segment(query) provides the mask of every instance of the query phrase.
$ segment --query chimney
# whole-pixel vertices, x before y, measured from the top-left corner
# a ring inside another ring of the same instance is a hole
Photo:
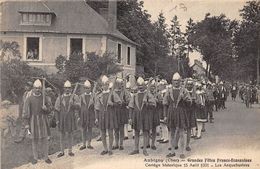
[[[117,0],[108,0],[108,19],[109,31],[112,32],[116,30],[117,24]]]

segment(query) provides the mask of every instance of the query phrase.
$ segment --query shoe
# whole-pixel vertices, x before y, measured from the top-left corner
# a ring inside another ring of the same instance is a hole
[[[82,146],[78,149],[81,150],[87,149],[86,148],[86,146]]]
[[[113,154],[112,151],[108,151],[108,155],[112,155]]]
[[[49,158],[45,160],[45,163],[49,164],[53,163],[52,162]]]
[[[120,145],[119,150],[124,150],[124,148],[125,147],[121,146]]]
[[[178,148],[178,146],[174,147],[175,150],[179,149]]]
[[[164,140],[160,142],[160,143],[164,144],[169,142],[169,140]]]
[[[59,158],[63,156],[64,156],[64,152],[59,153],[57,156]]]
[[[68,154],[69,156],[73,156],[76,155],[72,152],[69,152]]]
[[[128,140],[128,137],[124,137],[124,140]]]
[[[131,152],[128,154],[131,155],[139,154],[139,150],[135,150]]]
[[[195,137],[195,139],[201,139],[201,135],[200,137]]]
[[[108,151],[102,151],[101,154],[102,155],[108,154]]]
[[[98,141],[102,141],[101,137],[100,137],[96,140]]]
[[[31,163],[34,165],[38,162],[36,159],[32,159]]]
[[[94,149],[94,147],[90,145],[88,145],[87,148],[90,149]]]
[[[152,151],[153,150],[156,150],[157,149],[156,146],[151,146]]]
[[[165,156],[168,158],[176,156],[175,155],[175,153],[170,153]]]
[[[190,147],[186,147],[186,151],[191,151],[191,148]]]
[[[26,137],[20,137],[17,139],[13,141],[16,143],[21,143],[24,139]]]
[[[163,141],[163,139],[158,139],[157,142],[159,142]]]
[[[192,136],[191,137],[191,138],[195,138],[197,136],[194,135]]]
[[[183,159],[185,158],[185,155],[184,154],[180,154],[180,158]]]
[[[144,156],[149,156],[149,155],[145,149],[143,152]]]
[[[168,148],[169,152],[172,148],[170,147]]]
[[[203,129],[200,131],[204,132],[207,130]]]
[[[119,146],[113,146],[112,149],[113,150],[119,149]]]

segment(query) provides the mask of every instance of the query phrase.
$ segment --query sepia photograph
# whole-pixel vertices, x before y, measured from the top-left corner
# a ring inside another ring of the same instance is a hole
[[[260,0],[0,0],[0,164],[0,169],[166,169],[173,168],[202,169],[260,169]]]

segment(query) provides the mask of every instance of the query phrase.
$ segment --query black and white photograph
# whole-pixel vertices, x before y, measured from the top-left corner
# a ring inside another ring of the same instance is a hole
[[[0,147],[0,169],[170,169],[174,168],[201,169],[260,169],[260,0],[0,0]]]

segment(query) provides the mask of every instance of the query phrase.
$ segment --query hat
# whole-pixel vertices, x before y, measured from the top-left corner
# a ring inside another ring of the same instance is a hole
[[[39,79],[35,80],[35,81],[33,85],[33,87],[38,88],[42,87],[42,84],[40,80]]]
[[[103,76],[102,76],[101,80],[103,84],[108,83],[109,80],[107,76],[105,75]]]
[[[222,80],[219,84],[223,85],[223,84]]]
[[[110,90],[113,86],[113,82],[110,82],[109,85]]]
[[[177,72],[173,75],[172,81],[173,80],[180,80],[181,78],[180,74]]]
[[[126,87],[128,90],[131,86],[131,83],[129,82],[126,83]]]
[[[187,84],[193,84],[193,79],[192,78],[188,78],[187,80]]]
[[[137,82],[138,85],[144,85],[144,79],[142,77],[138,77]]]
[[[70,88],[72,86],[70,81],[67,80],[64,84],[64,88]]]
[[[144,84],[147,85],[148,83],[148,81],[144,81]]]
[[[89,88],[91,87],[91,84],[87,79],[84,83],[84,87]]]

